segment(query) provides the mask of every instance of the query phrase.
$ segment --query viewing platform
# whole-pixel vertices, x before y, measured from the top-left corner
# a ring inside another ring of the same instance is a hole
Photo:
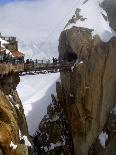
[[[0,78],[1,78],[10,73],[15,72],[19,73],[23,71],[24,71],[24,54],[22,52],[18,51],[18,43],[16,39],[16,37],[10,37],[2,36],[0,32]]]
[[[58,72],[71,71],[71,67],[75,64],[71,63],[66,63],[58,64],[60,63],[56,64],[53,63],[49,64],[25,64],[27,63],[23,64],[16,64],[14,65],[9,63],[7,64],[1,63],[0,66],[0,78],[2,78],[8,74],[13,73],[21,73],[19,74],[25,73],[29,73],[36,72],[36,73],[44,71],[54,72]]]

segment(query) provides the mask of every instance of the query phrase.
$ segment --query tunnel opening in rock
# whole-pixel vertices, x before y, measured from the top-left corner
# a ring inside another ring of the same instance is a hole
[[[76,53],[74,52],[70,46],[69,44],[68,46],[65,50],[64,52],[60,53],[60,60],[66,62],[71,62],[75,63],[77,59],[78,58]]]
[[[77,59],[77,55],[74,53],[70,52],[69,54],[69,51],[66,55],[66,58],[68,62],[75,62]]]

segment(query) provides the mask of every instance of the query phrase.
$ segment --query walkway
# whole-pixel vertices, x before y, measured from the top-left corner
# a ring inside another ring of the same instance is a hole
[[[71,67],[75,64],[71,62],[70,63],[68,62],[62,62],[64,63],[60,63],[54,64],[55,63],[45,64],[47,63],[41,64],[25,64],[24,67],[24,72],[26,73],[39,72],[39,73],[43,71],[54,72],[69,71],[71,70]]]
[[[0,63],[0,76],[1,80],[3,78],[10,73],[19,73],[20,75],[31,74],[34,72],[44,74],[44,73],[48,73],[51,72],[49,73],[60,72],[71,71],[71,67],[75,64],[71,62],[64,62],[62,63],[56,63],[58,64],[53,63],[47,64],[49,63],[36,63],[32,64],[34,63],[26,64],[27,63],[23,64],[16,64],[14,65],[9,63],[5,64],[7,63]],[[45,72],[46,71],[48,72]]]

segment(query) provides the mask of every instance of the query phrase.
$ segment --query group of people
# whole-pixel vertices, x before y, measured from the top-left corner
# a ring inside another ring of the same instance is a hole
[[[34,61],[31,59],[26,59],[26,64],[34,64]]]
[[[28,64],[42,64],[47,63],[45,64],[50,64],[50,60],[45,60],[47,61],[41,60],[37,60],[39,59],[34,60],[30,59],[27,59],[25,63]]]
[[[53,57],[52,61],[53,59],[53,64],[57,64],[58,63],[58,59]]]
[[[27,59],[25,63],[28,64],[44,64],[42,63],[50,64],[51,62],[48,58],[48,60],[41,60],[35,59],[37,60]],[[54,57],[53,56],[52,61],[53,64],[57,64],[58,63],[58,59]]]

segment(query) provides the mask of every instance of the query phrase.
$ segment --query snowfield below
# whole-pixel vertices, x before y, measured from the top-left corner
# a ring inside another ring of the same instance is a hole
[[[47,107],[51,102],[51,96],[52,92],[54,95],[56,92],[56,81],[58,81],[60,76],[60,73],[51,73],[47,74],[31,75],[21,76],[19,86],[18,84],[17,90],[20,98],[23,104],[25,114],[27,121],[28,126],[30,134],[33,135],[36,131],[40,122],[44,116],[45,115],[47,114]]]

